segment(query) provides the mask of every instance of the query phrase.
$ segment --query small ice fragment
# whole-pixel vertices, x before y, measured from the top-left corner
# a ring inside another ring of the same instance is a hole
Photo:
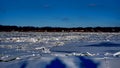
[[[17,60],[22,59],[20,57],[16,57]]]
[[[120,52],[117,52],[113,54],[113,56],[118,57],[120,57]]]
[[[50,50],[48,48],[44,47],[38,47],[34,49],[39,50],[40,50],[44,53],[50,53]]]
[[[92,53],[87,52],[88,56],[95,56],[95,54],[90,54]]]
[[[32,54],[32,56],[35,56],[35,54]]]
[[[103,54],[106,56],[111,56],[113,54],[106,52],[108,53]]]

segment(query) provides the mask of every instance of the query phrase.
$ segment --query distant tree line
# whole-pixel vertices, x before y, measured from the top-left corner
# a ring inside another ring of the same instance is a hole
[[[85,28],[81,27],[68,28],[60,27],[39,27],[25,26],[12,26],[0,25],[0,32],[5,32],[3,31],[8,32],[14,31],[23,32],[120,32],[120,27],[83,27]]]

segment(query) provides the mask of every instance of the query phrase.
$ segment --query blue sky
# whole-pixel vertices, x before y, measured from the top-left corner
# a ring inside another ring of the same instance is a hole
[[[26,26],[38,26],[42,27],[44,26],[61,27],[89,27],[104,26],[108,26],[106,27],[113,26],[120,26],[120,0],[0,0],[0,24],[3,25],[9,25]]]

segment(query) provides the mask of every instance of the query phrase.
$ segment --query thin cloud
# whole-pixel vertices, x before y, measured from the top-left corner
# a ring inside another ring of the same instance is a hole
[[[92,3],[87,5],[90,7],[96,7],[98,5],[96,4]]]
[[[71,18],[65,17],[60,20],[65,21],[69,21],[70,19]]]
[[[51,8],[53,6],[46,4],[41,7],[45,8]]]

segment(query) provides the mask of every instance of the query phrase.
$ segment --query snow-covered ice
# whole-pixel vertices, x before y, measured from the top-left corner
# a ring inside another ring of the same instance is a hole
[[[90,65],[86,63],[86,61],[91,63],[89,64],[92,65],[93,63],[93,68],[118,68],[120,67],[119,62],[120,64],[120,33],[106,33],[98,32],[100,33],[94,32],[92,33],[88,32],[84,33],[78,32],[0,32],[0,68],[50,68],[53,63],[54,65],[54,62],[59,63],[64,66],[65,64],[65,68],[84,68],[80,65],[82,64],[86,66],[87,64],[88,66]],[[89,67],[84,67],[87,68]]]

